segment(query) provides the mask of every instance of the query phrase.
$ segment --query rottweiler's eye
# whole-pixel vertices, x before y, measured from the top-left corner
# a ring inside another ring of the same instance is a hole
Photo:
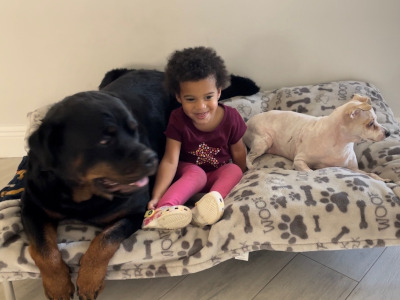
[[[104,136],[103,136],[99,143],[101,145],[108,145],[110,144],[112,140],[112,136],[108,135],[108,136],[106,135]]]
[[[135,130],[137,127],[137,123],[133,121],[129,121],[131,122],[128,122],[128,126],[130,129]]]
[[[136,131],[137,127],[137,123],[133,121],[129,121],[127,124],[128,130],[132,132],[133,133]]]
[[[115,127],[111,126],[107,128],[106,128],[100,141],[99,142],[100,145],[108,145],[112,142],[114,135],[115,137],[116,131],[117,129]]]

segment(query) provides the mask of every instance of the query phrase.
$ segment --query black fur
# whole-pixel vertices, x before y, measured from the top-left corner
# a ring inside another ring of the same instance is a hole
[[[158,161],[164,153],[165,141],[164,133],[171,110],[177,106],[177,101],[166,93],[163,87],[163,72],[152,70],[138,70],[116,69],[107,73],[100,84],[100,90],[79,93],[68,97],[54,105],[45,116],[42,123],[29,139],[28,166],[26,176],[26,187],[22,199],[22,220],[30,245],[29,250],[41,272],[46,295],[51,299],[67,299],[74,290],[66,264],[62,260],[56,244],[56,229],[58,222],[64,219],[76,219],[103,227],[103,231],[95,238],[82,258],[77,283],[80,299],[92,299],[102,290],[108,262],[121,242],[140,228],[154,179]],[[221,99],[241,95],[255,94],[259,89],[251,80],[232,75],[232,85],[223,91]],[[97,272],[91,271],[96,266]],[[150,184],[146,184],[148,176]]]
[[[253,80],[248,78],[231,74],[230,79],[230,85],[222,91],[221,95],[220,100],[231,98],[237,96],[246,96],[256,94],[260,89]],[[99,90],[103,88],[116,79],[125,74],[129,72],[134,70],[125,69],[124,67],[119,69],[115,69],[108,72],[106,74],[99,86]]]
[[[66,299],[71,292],[71,283],[65,284],[65,288],[60,288],[59,282],[70,282],[69,275],[62,273],[55,279],[45,275],[59,273],[58,269],[65,269],[65,264],[60,259],[54,267],[55,241],[49,242],[59,221],[68,218],[82,220],[105,228],[101,243],[93,241],[83,259],[107,267],[108,261],[103,257],[101,263],[96,261],[102,257],[102,253],[93,253],[98,248],[113,248],[140,228],[149,198],[149,188],[145,181],[147,177],[155,174],[158,158],[163,154],[165,141],[163,133],[167,123],[171,104],[162,87],[162,73],[155,71],[139,70],[127,72],[105,86],[99,91],[92,91],[75,94],[55,104],[46,115],[37,131],[33,133],[29,140],[28,164],[25,193],[22,198],[22,221],[30,242],[30,253],[41,271],[46,293],[50,299]],[[77,282],[80,295],[97,293],[102,287],[104,278],[93,278],[89,281],[94,283],[94,288],[89,288],[86,283],[87,270],[90,266],[81,262],[81,267]],[[138,182],[137,186],[128,184]]]

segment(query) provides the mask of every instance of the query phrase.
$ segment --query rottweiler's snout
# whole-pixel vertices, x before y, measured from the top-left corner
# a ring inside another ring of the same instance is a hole
[[[141,153],[141,161],[145,166],[150,168],[156,166],[158,162],[158,160],[157,156],[155,152],[149,149],[146,150]]]

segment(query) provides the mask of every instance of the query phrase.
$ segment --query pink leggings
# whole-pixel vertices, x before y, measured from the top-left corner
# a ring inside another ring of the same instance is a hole
[[[194,164],[183,162],[179,162],[174,182],[168,189],[158,203],[156,207],[179,205],[183,204],[196,193],[203,192],[218,191],[224,199],[231,190],[240,180],[243,174],[241,168],[235,164],[231,163],[226,164],[215,170],[206,173],[202,168]]]

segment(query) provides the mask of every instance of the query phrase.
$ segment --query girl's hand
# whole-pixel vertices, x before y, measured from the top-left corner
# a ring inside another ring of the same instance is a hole
[[[149,201],[147,207],[149,210],[153,210],[156,209],[156,206],[159,201],[159,199],[153,199]]]

